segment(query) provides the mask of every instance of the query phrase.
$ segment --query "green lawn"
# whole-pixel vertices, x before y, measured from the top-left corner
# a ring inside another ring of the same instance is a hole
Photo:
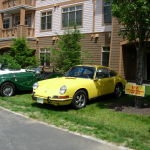
[[[150,86],[148,86],[147,85],[146,90],[145,92],[147,93],[145,94],[150,96]]]
[[[42,105],[33,103],[31,98],[31,94],[23,94],[21,95],[17,95],[13,97],[0,97],[0,105],[13,111],[20,112],[32,118],[42,121],[73,131],[81,133],[116,143],[125,146],[139,150],[150,150],[150,116],[136,115],[127,114],[120,112],[114,111],[114,109],[109,109],[110,105],[113,105],[121,103],[128,104],[127,101],[132,104],[133,96],[125,96],[120,99],[115,99],[110,96],[102,97],[91,102],[84,109],[78,110],[74,110],[69,106],[58,107],[47,105]],[[148,92],[150,90],[146,89]],[[149,100],[149,97],[146,98]]]

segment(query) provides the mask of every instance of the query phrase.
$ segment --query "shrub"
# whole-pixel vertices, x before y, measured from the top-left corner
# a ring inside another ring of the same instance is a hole
[[[80,31],[75,28],[73,29],[75,30],[68,30],[68,31],[63,34],[65,35],[59,36],[59,40],[55,47],[52,51],[52,56],[51,60],[54,66],[60,70],[58,71],[64,72],[68,70],[71,67],[75,65],[81,64],[81,47],[79,43],[81,39],[81,36]]]
[[[4,55],[0,55],[0,64],[3,64],[5,68],[14,69],[19,69],[22,67],[15,61],[17,60],[13,60],[15,59],[8,54],[2,54]]]
[[[35,50],[33,49],[29,49],[27,45],[27,43],[25,39],[23,39],[17,38],[19,39],[15,39],[13,43],[9,52],[9,55],[13,57],[19,65],[23,68],[25,68],[29,66],[34,66],[38,63],[36,63]]]

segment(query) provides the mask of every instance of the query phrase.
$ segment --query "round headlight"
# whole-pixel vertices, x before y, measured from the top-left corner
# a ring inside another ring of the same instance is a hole
[[[33,90],[36,90],[38,88],[39,84],[38,83],[34,83],[33,88]]]
[[[67,90],[67,88],[64,84],[60,89],[59,93],[62,94],[64,94]]]

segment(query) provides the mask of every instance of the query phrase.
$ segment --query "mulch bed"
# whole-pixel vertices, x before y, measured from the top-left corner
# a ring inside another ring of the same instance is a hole
[[[123,107],[122,112],[124,112],[130,114],[135,114],[146,115],[150,115],[150,108],[142,108],[128,107]]]
[[[109,107],[109,108],[114,110],[115,111],[119,111],[130,114],[135,114],[146,115],[150,116],[150,101],[148,102],[144,102],[144,106],[141,108],[136,108],[134,105],[134,101],[129,102],[131,103],[127,102],[125,104],[125,102],[123,103],[119,102],[110,104]]]

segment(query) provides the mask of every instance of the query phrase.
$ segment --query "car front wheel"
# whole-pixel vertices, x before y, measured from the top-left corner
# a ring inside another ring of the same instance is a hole
[[[116,98],[120,98],[123,94],[123,86],[121,84],[117,84],[115,88],[115,89],[114,93]]]
[[[72,103],[73,108],[78,109],[80,109],[86,106],[87,100],[87,95],[85,91],[84,90],[81,90],[77,91],[74,95]]]
[[[2,84],[0,88],[0,92],[2,96],[10,96],[14,95],[15,91],[15,86],[11,83],[7,82],[3,84]]]

